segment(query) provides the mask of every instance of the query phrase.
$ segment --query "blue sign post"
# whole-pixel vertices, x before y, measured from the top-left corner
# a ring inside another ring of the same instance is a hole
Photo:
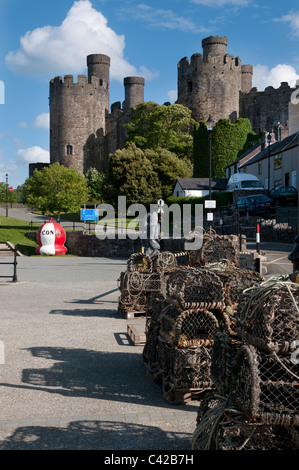
[[[81,221],[98,221],[99,217],[99,210],[97,209],[81,209]]]

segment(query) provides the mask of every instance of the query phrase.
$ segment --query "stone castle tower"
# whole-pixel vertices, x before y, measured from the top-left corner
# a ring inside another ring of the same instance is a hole
[[[210,114],[215,122],[222,118],[235,122],[237,118],[248,118],[255,132],[265,131],[269,132],[273,129],[277,129],[279,124],[285,126],[288,120],[288,106],[291,94],[295,90],[286,83],[282,83],[278,90],[268,86],[263,92],[252,87],[253,65],[242,65],[240,58],[227,53],[227,37],[211,36],[203,39],[202,44],[203,53],[193,54],[190,61],[187,57],[182,58],[178,64],[178,96],[177,103],[187,106],[192,112],[192,116],[196,121],[207,120]]]
[[[76,84],[72,75],[54,78],[50,82],[50,94],[49,98],[50,114],[50,163],[58,162],[70,168],[74,168],[81,173],[85,173],[89,167],[94,167],[105,173],[107,166],[108,155],[124,145],[125,133],[123,125],[129,118],[129,110],[144,101],[144,79],[140,77],[128,77],[124,79],[125,99],[122,108],[120,102],[114,103],[111,107],[111,113],[109,113],[110,85],[110,58],[102,54],[92,54],[87,57],[88,76],[79,74]]]
[[[195,121],[207,120],[210,113],[216,123],[220,118],[229,118],[233,123],[239,116],[239,108],[240,92],[248,93],[252,87],[253,66],[249,65],[241,65],[241,61],[239,57],[234,57],[226,52],[227,44],[227,37],[211,36],[202,40],[203,54],[197,53],[192,55],[190,63],[187,57],[183,58],[178,64],[178,98],[177,102],[191,108]]]

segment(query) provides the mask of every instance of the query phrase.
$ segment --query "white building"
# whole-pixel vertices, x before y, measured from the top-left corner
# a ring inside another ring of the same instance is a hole
[[[204,196],[209,195],[209,178],[178,178],[175,185],[172,196],[177,197],[200,197]],[[226,189],[228,179],[212,178],[211,181],[211,188],[212,192],[217,191],[222,191]]]

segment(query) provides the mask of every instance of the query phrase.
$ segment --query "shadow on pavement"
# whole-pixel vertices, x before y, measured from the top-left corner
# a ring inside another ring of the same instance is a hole
[[[191,450],[190,443],[192,435],[185,432],[181,432],[165,431],[155,426],[130,423],[107,421],[74,421],[63,427],[54,427],[32,426],[20,427],[10,436],[3,440],[0,446],[0,450],[115,450],[161,450],[165,449],[170,450]]]
[[[97,309],[82,309],[66,310],[60,309],[62,310],[51,310],[49,313],[53,315],[61,315],[83,317],[95,317],[116,318],[121,318],[116,310],[100,309],[101,308]]]

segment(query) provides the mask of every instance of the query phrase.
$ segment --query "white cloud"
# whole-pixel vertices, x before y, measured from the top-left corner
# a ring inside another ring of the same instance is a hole
[[[167,93],[168,95],[171,102],[178,100],[177,99],[177,90],[171,90]]]
[[[254,66],[253,73],[253,86],[260,90],[264,90],[268,86],[273,86],[274,88],[278,88],[282,82],[288,82],[290,86],[294,87],[296,84],[296,80],[299,79],[299,76],[296,71],[295,68],[290,65],[284,64],[279,64],[271,69],[268,68],[268,66],[262,65],[258,64],[260,65]]]
[[[111,61],[110,78],[122,81],[125,76],[142,75],[139,71],[124,58],[125,40],[124,35],[119,35],[110,28],[106,19],[102,13],[94,9],[90,0],[77,0],[71,8],[60,26],[44,26],[27,32],[20,40],[20,50],[9,52],[6,57],[7,66],[15,73],[31,75],[48,79],[58,75],[82,73],[86,71],[86,55],[97,53],[109,55]],[[147,69],[142,67],[143,76],[147,79]]]
[[[191,3],[199,4],[201,5],[214,7],[231,6],[236,7],[247,6],[250,2],[250,0],[191,0]]]
[[[290,26],[295,36],[299,36],[299,11],[296,11],[292,10],[287,14],[280,18],[276,18],[275,21],[281,21],[279,22],[289,23]]]
[[[189,32],[194,32],[198,33],[208,31],[205,27],[196,25],[193,20],[185,18],[181,16],[176,15],[172,10],[156,9],[149,6],[145,4],[138,4],[133,7],[127,8],[123,8],[119,10],[118,15],[124,17],[130,14],[130,19],[134,19],[140,21],[146,22],[150,28],[156,29],[179,30]]]
[[[41,148],[41,147],[37,146],[33,146],[24,149],[20,149],[17,151],[17,155],[20,162],[24,164],[25,163],[29,164],[30,163],[34,163],[38,162],[45,163],[49,163],[50,161],[50,156],[48,151]]]
[[[34,127],[42,128],[45,129],[49,129],[49,113],[44,112],[44,113],[39,114],[36,118],[34,123]]]

